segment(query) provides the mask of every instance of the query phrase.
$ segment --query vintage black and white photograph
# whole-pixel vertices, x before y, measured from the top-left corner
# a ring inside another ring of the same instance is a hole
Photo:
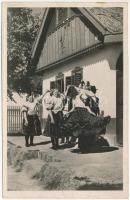
[[[125,189],[124,174],[124,156],[125,141],[123,137],[127,137],[127,128],[125,128],[124,118],[127,123],[127,113],[124,117],[124,105],[125,83],[124,77],[127,69],[127,61],[124,66],[124,58],[127,58],[127,53],[124,53],[124,43],[128,39],[123,36],[128,33],[124,28],[124,18],[127,10],[125,4],[119,4],[110,3],[109,6],[81,6],[65,4],[47,6],[38,4],[27,6],[18,3],[14,7],[6,3],[6,16],[4,15],[7,21],[6,29],[7,33],[6,37],[7,53],[4,59],[7,60],[7,89],[5,102],[7,102],[7,118],[4,122],[7,128],[7,133],[4,131],[7,136],[5,141],[7,160],[7,175],[6,179],[7,187],[7,192],[18,192],[22,195],[26,191],[30,192],[30,197],[36,197],[36,192],[52,192],[57,191],[88,192],[96,191],[98,198],[98,192],[102,191],[121,195]]]

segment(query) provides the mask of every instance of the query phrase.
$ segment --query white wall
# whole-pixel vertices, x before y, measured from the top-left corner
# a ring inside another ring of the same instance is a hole
[[[43,92],[47,90],[45,89],[50,89],[50,83],[51,81],[55,81],[56,76],[58,75],[59,71],[55,70],[56,71],[52,73],[51,78],[49,75],[48,79],[46,75],[46,78],[43,78]],[[65,82],[65,77],[67,76],[71,76],[71,74],[72,68],[71,70],[65,71],[63,72],[64,76],[64,84]],[[49,74],[50,76],[50,73]]]
[[[45,71],[44,70],[43,79],[43,92],[47,89],[51,88],[50,87],[50,81],[54,81],[56,76],[60,72],[64,73],[64,78],[65,76],[69,76],[71,75],[71,71],[76,67],[83,67],[83,79],[86,81],[90,81],[92,85],[96,85],[98,89],[97,94],[99,96],[100,100],[100,109],[105,111],[105,115],[111,115],[111,117],[115,118],[116,116],[116,67],[116,63],[119,56],[122,50],[122,45],[120,44],[110,44],[110,45],[102,47],[102,49],[98,49],[94,51],[88,55],[85,55],[70,62],[57,66],[55,66]]]
[[[50,89],[50,83],[51,81],[55,81],[55,79],[56,75],[60,72],[56,70],[54,71],[56,72],[53,72],[47,73],[46,77],[44,74],[43,79],[43,93],[48,89]],[[43,106],[43,112],[42,116],[43,118],[47,118],[47,114],[48,116],[47,112],[48,113],[44,107],[44,103]],[[64,77],[72,75],[71,74],[71,70],[67,70],[69,71],[64,72]],[[42,128],[44,129],[45,128],[44,125],[44,123]]]
[[[100,103],[100,110],[104,110],[105,115],[111,115],[114,119],[116,116],[116,72],[115,70],[111,70],[109,64],[107,60],[103,60],[103,61],[96,63],[92,65],[87,65],[83,67],[83,80],[88,81],[90,81],[91,84],[96,86],[98,90],[97,91],[97,96],[99,97]]]

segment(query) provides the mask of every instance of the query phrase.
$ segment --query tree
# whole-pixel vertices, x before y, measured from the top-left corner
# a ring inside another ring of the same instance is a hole
[[[27,92],[30,90],[31,82],[29,76],[33,71],[34,67],[29,65],[31,57],[31,52],[32,46],[36,37],[41,21],[40,17],[40,13],[36,15],[33,14],[33,10],[28,8],[8,8],[8,12],[7,21],[8,25],[7,32],[7,42],[8,48],[7,57],[8,77],[8,87],[13,89],[17,91],[19,87],[20,89],[21,87],[22,91]]]

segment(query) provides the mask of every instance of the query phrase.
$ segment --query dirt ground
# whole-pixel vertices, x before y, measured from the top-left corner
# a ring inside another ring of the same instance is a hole
[[[44,189],[42,188],[37,180],[32,179],[29,177],[27,175],[24,171],[18,172],[13,167],[9,166],[8,167],[8,190],[11,191],[26,191],[24,190],[29,191],[40,191]]]
[[[81,154],[78,149],[77,145],[66,145],[68,144],[61,145],[61,148],[57,151],[52,150],[51,147],[50,139],[43,136],[35,137],[34,144],[35,142],[35,146],[31,147],[24,147],[24,136],[9,136],[8,139],[8,158],[9,162],[8,173],[8,190],[30,190],[34,190],[59,189],[57,190],[64,189],[89,190],[103,190],[121,190],[123,183],[123,153],[122,155],[123,148],[115,147],[108,147],[100,150],[96,152]],[[20,177],[25,177],[24,182],[21,182],[22,178]]]

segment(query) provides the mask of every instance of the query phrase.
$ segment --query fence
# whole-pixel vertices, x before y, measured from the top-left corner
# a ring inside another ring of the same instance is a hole
[[[21,113],[21,107],[19,106],[8,106],[7,109],[7,133],[10,134],[22,133],[22,127],[23,117],[23,113]],[[39,107],[36,107],[37,112],[39,113]]]

